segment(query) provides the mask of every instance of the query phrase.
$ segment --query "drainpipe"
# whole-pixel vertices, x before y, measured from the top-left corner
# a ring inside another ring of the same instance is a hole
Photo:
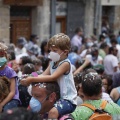
[[[101,0],[96,0],[95,3],[96,1],[96,6],[95,19],[94,27],[96,31],[95,30],[97,38],[99,38],[100,33],[101,35],[101,30],[102,16],[102,7]]]
[[[56,0],[49,0],[51,1],[50,6],[51,10],[50,23],[51,23],[50,26],[50,36],[51,38],[54,34],[55,36],[56,31],[55,33],[56,29]]]

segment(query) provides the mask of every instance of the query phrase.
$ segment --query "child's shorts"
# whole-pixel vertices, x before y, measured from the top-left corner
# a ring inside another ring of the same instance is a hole
[[[77,105],[73,104],[69,101],[64,99],[61,99],[57,101],[54,105],[55,108],[57,109],[60,116],[71,113],[75,110],[76,106]]]

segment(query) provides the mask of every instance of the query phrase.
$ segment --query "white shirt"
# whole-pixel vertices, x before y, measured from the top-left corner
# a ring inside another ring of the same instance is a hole
[[[69,60],[70,59],[66,59],[62,61],[61,61],[57,67],[54,66],[54,62],[52,60],[50,63],[50,74],[53,74],[57,69],[63,62],[69,62],[70,64],[70,68],[71,68],[68,74],[64,74],[60,77],[57,79],[58,85],[59,83],[60,91],[60,95],[61,99],[65,99],[70,101],[72,103],[76,105],[77,105],[77,90],[76,90],[74,81],[73,76],[71,64]]]
[[[21,49],[17,47],[15,49],[15,55],[17,56],[21,54],[26,53],[26,48],[24,47]]]
[[[99,64],[101,64],[99,62],[103,60],[101,56],[98,55],[97,59],[94,61],[93,62],[92,55],[86,55],[86,57],[90,62],[92,66]]]
[[[87,51],[87,49],[86,49],[82,51],[80,55],[81,58],[85,58]]]
[[[74,35],[71,41],[71,45],[73,46],[77,46],[80,51],[82,44],[82,37],[78,36],[79,35]]]
[[[117,67],[118,67],[118,61],[117,57],[111,54],[107,55],[104,59],[104,63],[105,73],[109,75],[113,75],[114,71],[114,68]]]
[[[21,54],[16,56],[16,60],[18,64],[20,59],[20,58],[24,56],[29,56],[28,53],[23,53]]]
[[[110,95],[104,92],[102,92],[102,100],[107,100],[109,102],[113,102],[113,101],[110,97]]]
[[[120,45],[118,44],[117,43],[116,47],[118,51],[117,57],[119,62],[120,62]]]
[[[91,48],[87,49],[86,49],[81,52],[80,56],[81,58],[85,58],[88,52],[90,53],[91,52]]]

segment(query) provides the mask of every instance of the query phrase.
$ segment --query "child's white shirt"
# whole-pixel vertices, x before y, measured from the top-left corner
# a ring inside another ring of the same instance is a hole
[[[72,103],[76,105],[77,105],[77,91],[75,87],[73,76],[71,64],[69,60],[70,59],[66,59],[62,61],[61,61],[56,68],[54,65],[54,62],[50,62],[50,74],[53,74],[54,72],[62,63],[67,62],[70,64],[70,70],[68,74],[65,74],[58,78],[57,81],[59,85],[60,89],[60,95],[61,99],[65,99],[70,101]]]

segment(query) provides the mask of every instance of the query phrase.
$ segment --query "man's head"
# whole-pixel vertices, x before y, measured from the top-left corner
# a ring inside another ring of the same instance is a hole
[[[20,49],[22,49],[26,43],[26,42],[25,38],[22,37],[18,39],[17,42],[17,47]]]
[[[58,84],[55,82],[51,82],[47,83],[33,83],[32,86],[32,96],[40,102],[41,109],[39,113],[42,114],[46,113],[47,112],[52,108],[54,104],[60,97],[60,90]]]
[[[38,39],[38,36],[36,34],[32,34],[30,37],[30,41],[31,41],[36,44]]]
[[[103,42],[100,46],[100,49],[103,49],[107,55],[108,53],[109,47],[105,41],[104,44]]]
[[[102,91],[102,81],[100,77],[98,75],[96,71],[92,69],[87,69],[89,70],[84,71],[82,75],[82,80],[81,85],[82,91],[84,95],[84,96],[91,97],[96,96],[100,96],[100,95]]]
[[[117,43],[116,37],[115,39],[111,39],[110,41],[112,45],[112,47],[116,47]]]
[[[116,47],[110,47],[109,50],[109,54],[114,54],[112,55],[117,56],[118,51]]]
[[[98,54],[98,48],[96,47],[92,47],[91,49],[91,53],[93,61],[97,60],[98,56],[99,52]]]
[[[101,34],[99,37],[99,41],[102,42],[104,42],[106,37],[106,35],[105,34]]]
[[[84,35],[83,34],[83,30],[82,27],[77,27],[75,30],[75,34],[79,35],[80,36]]]

